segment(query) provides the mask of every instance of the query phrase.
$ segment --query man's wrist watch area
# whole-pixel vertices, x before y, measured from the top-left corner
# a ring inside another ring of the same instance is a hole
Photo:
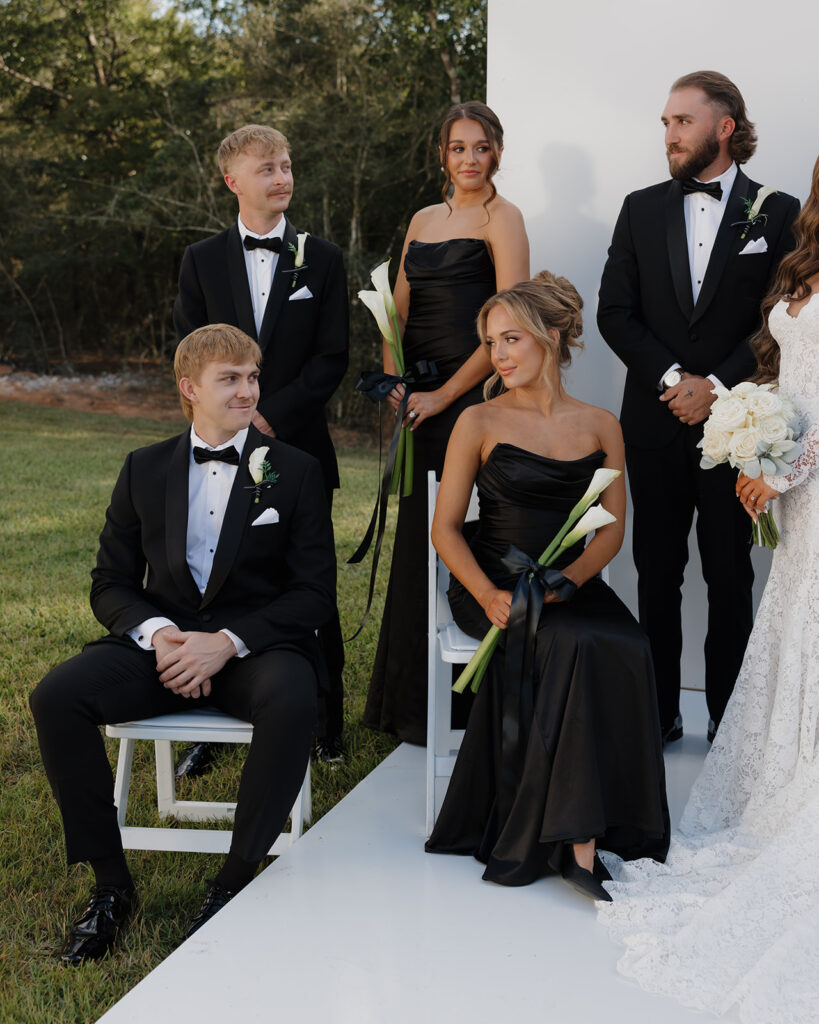
[[[662,384],[664,390],[678,385],[682,379],[682,371],[679,369],[671,369],[662,377]]]

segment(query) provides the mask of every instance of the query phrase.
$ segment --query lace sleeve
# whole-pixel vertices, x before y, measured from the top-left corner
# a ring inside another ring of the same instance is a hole
[[[803,482],[811,473],[819,471],[819,425],[815,424],[806,430],[798,440],[802,447],[802,452],[798,458],[792,465],[791,472],[786,475],[776,475],[764,474],[763,477],[766,484],[773,489],[782,493]]]

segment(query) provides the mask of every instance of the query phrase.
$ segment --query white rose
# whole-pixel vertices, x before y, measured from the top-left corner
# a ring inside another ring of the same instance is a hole
[[[781,441],[787,438],[789,433],[787,424],[784,418],[780,415],[761,416],[757,424],[757,428],[761,440],[769,444]]]
[[[742,398],[746,398],[758,390],[758,386],[748,381],[744,381],[739,383],[731,389],[731,394]]]
[[[258,484],[262,482],[264,474],[263,465],[269,446],[258,447],[251,453],[248,463],[248,468],[254,483]]]
[[[754,415],[761,418],[772,416],[781,412],[782,402],[778,396],[767,390],[758,390],[753,394],[749,395],[747,401],[747,408]]]
[[[720,430],[732,430],[746,426],[747,412],[744,404],[739,397],[729,396],[716,399],[712,407],[708,422]]]
[[[706,426],[700,447],[704,455],[706,455],[716,463],[720,463],[726,460],[729,453],[731,441],[731,433],[714,427],[710,429]]]
[[[730,444],[730,453],[734,463],[739,464],[746,463],[757,458],[757,445],[760,440],[759,430],[751,428],[741,428],[733,432]]]

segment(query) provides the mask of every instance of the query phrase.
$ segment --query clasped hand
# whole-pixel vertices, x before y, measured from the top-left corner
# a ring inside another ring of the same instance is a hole
[[[513,595],[511,591],[494,588],[483,595],[480,602],[489,621],[493,625],[501,629],[507,629]],[[544,599],[544,604],[561,602],[560,596],[553,591],[547,590]]]
[[[711,407],[716,398],[713,382],[707,378],[690,374],[683,374],[683,378],[679,384],[665,390],[660,397],[660,401],[667,402],[670,410],[681,422],[690,425],[695,425],[705,420],[710,413]]]
[[[237,652],[233,641],[224,632],[208,633],[181,630],[167,625],[155,633],[152,640],[156,652],[157,672],[164,687],[184,697],[208,697],[211,692],[211,680]]]

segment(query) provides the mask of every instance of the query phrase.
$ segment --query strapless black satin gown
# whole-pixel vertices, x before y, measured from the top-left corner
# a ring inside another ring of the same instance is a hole
[[[388,589],[377,651],[364,716],[365,725],[395,734],[402,740],[423,745],[426,741],[427,675],[427,472],[432,468],[440,478],[451,429],[463,409],[482,400],[482,388],[477,386],[436,416],[425,421],[414,433],[414,488],[411,496],[400,499]],[[407,366],[421,359],[435,361],[439,379],[423,388],[427,390],[441,387],[477,349],[476,318],[481,305],[496,291],[494,266],[481,239],[457,239],[436,243],[410,242],[404,265],[410,288],[409,314],[402,343]]]
[[[486,865],[485,879],[508,885],[523,885],[560,870],[564,844],[596,839],[598,847],[629,859],[646,856],[665,859],[670,832],[653,670],[648,639],[626,607],[603,581],[596,577],[581,587],[570,602],[543,606],[535,637],[533,667],[527,695],[519,699],[519,744],[511,775],[504,773],[503,725],[511,693],[505,674],[505,634],[488,668],[471,711],[464,740],[436,826],[425,848],[432,852],[471,854]],[[536,560],[563,523],[605,457],[601,451],[574,461],[555,461],[507,444],[497,445],[479,472],[480,522],[471,546],[480,565],[497,586],[513,591],[516,581],[500,563],[511,542]],[[469,634],[481,638],[490,626],[476,600],[455,580],[449,598],[456,622]],[[554,565],[568,564],[578,556],[582,541]]]

